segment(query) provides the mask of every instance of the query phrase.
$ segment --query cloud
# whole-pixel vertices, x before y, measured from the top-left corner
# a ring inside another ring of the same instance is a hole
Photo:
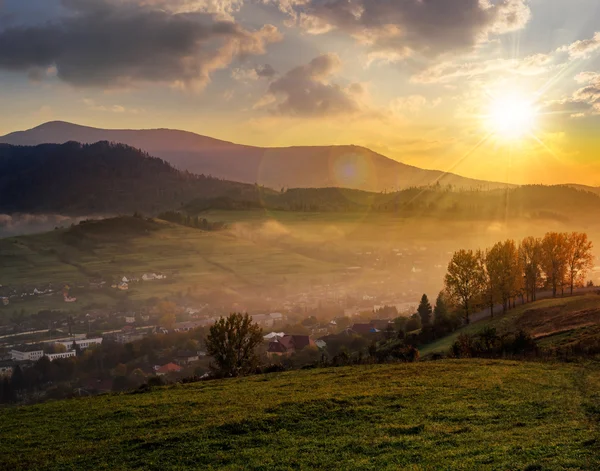
[[[546,104],[544,111],[563,114],[569,114],[571,118],[580,118],[595,115],[600,115],[600,73],[592,72],[584,72],[579,74],[575,78],[576,81],[584,86],[576,90],[571,96],[558,100],[552,101]]]
[[[290,23],[301,27],[312,34],[320,34],[334,30],[345,32],[371,49],[371,59],[396,60],[419,53],[432,58],[445,53],[467,50],[479,43],[487,40],[489,36],[522,29],[529,20],[531,13],[526,0],[427,0],[262,0],[267,3],[276,3],[291,19]]]
[[[175,13],[128,0],[62,0],[63,5],[69,9],[69,15],[56,21],[33,26],[13,27],[0,31],[0,69],[28,72],[55,68],[58,78],[75,86],[120,87],[147,82],[169,83],[186,88],[201,88],[209,82],[211,73],[218,69],[227,67],[235,58],[266,53],[267,44],[280,40],[281,36],[276,27],[267,24],[257,31],[249,31],[232,21],[220,19],[215,13],[195,12]]]
[[[568,52],[569,56],[573,59],[584,58],[589,57],[590,54],[600,49],[600,32],[596,32],[592,39],[588,39],[575,41],[575,42],[567,46],[564,46],[558,49],[559,52]]]
[[[128,108],[121,105],[116,104],[107,106],[108,105],[101,105],[96,103],[95,100],[89,98],[85,98],[81,101],[88,109],[92,111],[96,111],[116,113],[123,113],[136,114],[144,112],[144,109],[132,108]]]
[[[501,72],[519,75],[530,76],[542,74],[548,71],[553,59],[552,55],[542,54],[536,54],[520,60],[516,59],[494,59],[477,62],[469,62],[459,63],[450,61],[441,63],[428,68],[410,78],[413,83],[442,83],[465,77],[475,77],[488,74]]]
[[[301,117],[318,117],[357,113],[361,108],[359,98],[366,92],[361,84],[352,84],[346,88],[331,82],[331,77],[343,66],[340,58],[335,54],[324,54],[317,57],[307,64],[292,69],[282,76],[271,82],[266,95],[260,99],[254,108],[275,105],[269,109],[277,114]]]
[[[231,73],[231,77],[239,81],[251,81],[257,80],[261,78],[265,78],[269,79],[273,78],[276,74],[275,70],[272,66],[268,64],[264,64],[251,68],[234,68]]]
[[[411,95],[404,97],[398,97],[392,100],[390,107],[393,113],[399,115],[403,115],[407,112],[413,113],[417,113],[426,108],[434,108],[441,103],[441,99],[436,99],[432,101],[429,100],[423,96],[419,95]]]

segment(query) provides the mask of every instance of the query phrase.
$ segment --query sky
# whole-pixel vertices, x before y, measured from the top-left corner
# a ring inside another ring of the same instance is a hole
[[[238,143],[265,146],[356,144],[417,167],[449,171],[474,178],[515,183],[577,183],[600,186],[600,0],[0,0],[0,135],[56,120],[107,128],[167,128],[182,129]]]

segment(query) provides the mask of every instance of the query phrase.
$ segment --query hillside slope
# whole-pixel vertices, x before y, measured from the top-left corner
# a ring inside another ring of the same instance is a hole
[[[89,143],[100,141],[118,142],[142,149],[154,156],[164,159],[176,167],[193,173],[211,175],[220,178],[248,183],[258,183],[272,188],[291,187],[345,187],[370,191],[395,190],[409,187],[429,185],[439,181],[442,185],[453,185],[460,188],[506,188],[505,184],[481,181],[433,170],[426,170],[404,164],[362,147],[352,146],[328,146],[273,148],[263,148],[235,144],[184,131],[165,129],[141,130],[112,130],[87,127],[64,122],[50,122],[26,131],[19,131],[0,137],[0,142],[15,145],[36,145],[44,143],[64,143],[70,141]]]
[[[531,334],[537,341],[540,347],[546,349],[595,346],[600,347],[600,289],[591,289],[587,294],[570,297],[546,299],[520,306],[503,314],[496,314],[493,319],[487,316],[483,319],[473,323],[435,342],[421,348],[422,355],[428,355],[434,353],[446,354],[460,334],[476,334],[489,327],[495,328],[499,334],[523,330]]]
[[[131,147],[100,142],[88,145],[70,142],[65,144],[47,144],[30,147],[15,146],[0,144],[0,212],[59,212],[63,214],[80,214],[117,213],[139,211],[155,212],[176,207],[194,198],[255,193],[254,186],[184,173],[177,170],[161,159],[152,157]]]
[[[305,469],[418,470],[448,469],[491,470],[586,470],[599,469],[597,407],[600,378],[598,370],[580,366],[473,360],[323,369],[274,374],[162,388],[144,393],[99,396],[3,410],[0,425],[0,468],[15,470],[114,469],[174,470],[179,469]]]

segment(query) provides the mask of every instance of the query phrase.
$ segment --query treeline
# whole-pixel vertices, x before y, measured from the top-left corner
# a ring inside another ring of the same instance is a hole
[[[208,231],[217,231],[225,229],[227,227],[226,223],[218,221],[209,221],[205,218],[201,218],[197,215],[193,216],[176,211],[169,211],[158,214],[158,219],[160,219],[177,224]]]
[[[492,317],[495,305],[501,305],[504,311],[515,306],[517,298],[523,303],[536,300],[538,292],[543,289],[551,290],[553,298],[566,289],[573,295],[574,288],[584,285],[586,275],[593,266],[592,244],[586,233],[565,233],[549,232],[542,238],[528,237],[518,243],[511,239],[496,243],[493,247],[483,250],[459,250],[453,254],[445,278],[445,289],[450,299],[462,312],[467,323],[470,319],[470,314],[477,309],[489,307]]]
[[[411,188],[400,191],[376,193],[342,188],[310,188],[282,189],[278,192],[255,186],[256,192],[219,197],[197,198],[186,205],[185,210],[193,214],[208,210],[231,210],[262,209],[297,212],[346,212],[367,211],[379,213],[395,214],[406,217],[428,215],[440,218],[482,219],[516,217],[565,221],[575,217],[585,216],[600,206],[600,197],[596,194],[566,186],[553,186],[531,185],[511,189],[486,191],[480,190],[455,190],[451,188],[439,186],[432,186],[424,188]]]

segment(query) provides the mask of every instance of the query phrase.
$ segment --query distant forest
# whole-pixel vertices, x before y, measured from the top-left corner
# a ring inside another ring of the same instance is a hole
[[[591,217],[600,207],[600,195],[570,186],[550,186],[532,185],[500,190],[460,190],[440,185],[388,193],[378,193],[338,188],[282,189],[278,191],[256,185],[235,182],[179,171],[166,162],[126,145],[103,142],[87,145],[70,142],[65,144],[46,144],[33,147],[0,145],[0,213],[58,213],[67,215],[130,214],[137,211],[148,215],[167,214],[178,218],[191,216],[190,220],[172,221],[196,227],[202,226],[202,218],[195,217],[208,210],[238,210],[261,209],[301,212],[339,212],[368,211],[410,216],[427,215],[440,218],[481,219],[518,217],[552,219],[567,221],[573,218]]]
[[[71,142],[63,144],[45,144],[33,147],[0,145],[0,212],[8,213],[27,212],[33,213],[54,212],[65,214],[107,214],[141,212],[154,214],[179,207],[194,198],[227,195],[238,198],[245,198],[245,192],[256,193],[253,185],[225,181],[208,176],[179,171],[164,161],[128,146],[104,142],[87,145]]]
[[[183,207],[188,213],[194,215],[210,209],[229,210],[242,210],[256,208],[263,208],[271,210],[306,212],[339,212],[368,211],[411,216],[427,215],[437,217],[476,219],[518,217],[552,219],[567,221],[574,217],[579,218],[595,214],[600,207],[600,197],[593,193],[565,186],[553,186],[532,185],[503,190],[482,191],[478,190],[457,190],[447,187],[414,188],[392,193],[372,193],[355,190],[335,188],[315,189],[291,189],[280,192],[259,192],[251,199],[226,196],[206,199],[200,198],[192,201]]]

